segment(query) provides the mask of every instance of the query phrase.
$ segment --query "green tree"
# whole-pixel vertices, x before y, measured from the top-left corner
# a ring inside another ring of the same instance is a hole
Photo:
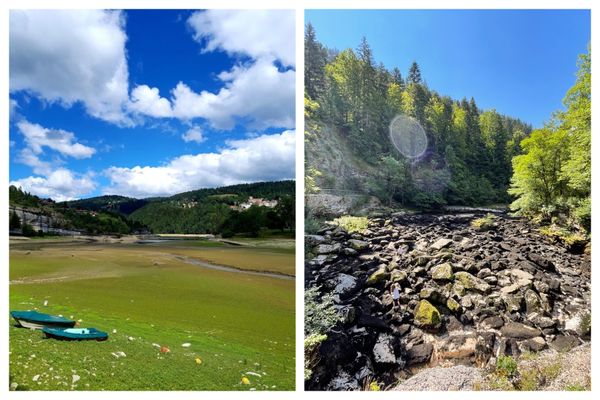
[[[305,49],[305,90],[308,96],[312,99],[317,99],[322,95],[325,89],[325,74],[326,52],[322,45],[316,40],[316,33],[311,23],[308,23],[306,27],[305,38]]]
[[[420,68],[416,61],[413,61],[413,62],[410,67],[408,76],[407,81],[410,85],[410,83],[415,84],[420,84],[422,80]]]
[[[12,230],[17,230],[21,228],[21,221],[19,217],[14,210],[11,214],[10,220],[9,223],[9,228]]]
[[[541,211],[548,213],[554,212],[560,201],[564,199],[568,182],[560,174],[568,155],[567,137],[564,132],[555,130],[551,125],[544,128],[533,131],[529,137],[523,140],[520,145],[525,153],[513,158],[513,173],[509,193],[517,197],[510,207],[524,214],[529,214]]]

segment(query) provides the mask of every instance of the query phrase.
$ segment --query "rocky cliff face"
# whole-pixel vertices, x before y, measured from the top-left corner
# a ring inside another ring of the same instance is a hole
[[[367,377],[389,385],[423,367],[442,365],[466,365],[480,367],[493,364],[499,354],[518,356],[524,352],[538,352],[548,347],[560,350],[569,349],[589,340],[590,280],[590,254],[572,254],[564,245],[551,242],[526,221],[500,216],[484,231],[475,228],[469,223],[479,215],[406,215],[372,219],[366,232],[349,234],[340,227],[326,226],[316,235],[306,236],[307,261],[305,267],[306,287],[318,285],[323,293],[332,293],[341,320],[331,329],[311,363],[312,374],[306,389],[359,390]],[[395,305],[389,289],[394,282],[400,285],[400,299]]]

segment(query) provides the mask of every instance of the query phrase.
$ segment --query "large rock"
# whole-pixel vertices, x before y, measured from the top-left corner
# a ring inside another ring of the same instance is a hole
[[[581,343],[579,339],[575,336],[557,335],[554,340],[550,342],[549,346],[554,349],[561,352],[567,351],[577,346]]]
[[[407,362],[409,365],[429,362],[433,351],[433,345],[429,343],[424,343],[422,344],[414,345],[408,350],[406,355],[407,359]]]
[[[349,239],[348,242],[349,247],[357,251],[361,251],[367,249],[369,245],[369,243],[365,241],[354,239]]]
[[[438,240],[430,246],[432,249],[438,251],[448,246],[452,243],[452,240],[450,239],[442,238]]]
[[[390,273],[387,271],[385,267],[380,267],[380,268],[370,275],[366,282],[367,285],[372,286],[376,285],[386,280],[390,277]]]
[[[454,274],[455,280],[461,283],[462,286],[467,290],[471,290],[476,291],[482,293],[487,293],[491,290],[491,286],[487,283],[481,279],[477,278],[469,273],[464,271],[459,271]]]
[[[360,284],[358,280],[352,276],[344,273],[340,273],[335,279],[335,287],[333,291],[333,295],[338,295],[340,299],[345,299],[351,296],[355,293],[360,289]]]
[[[442,281],[450,281],[453,277],[453,271],[451,263],[443,263],[431,269],[431,273],[432,279]]]
[[[500,331],[503,336],[508,338],[521,339],[527,339],[539,336],[541,336],[541,331],[535,328],[521,323],[512,322],[503,326]]]
[[[436,351],[437,362],[446,359],[468,359],[475,354],[477,343],[477,337],[469,332],[468,334],[457,334],[448,336],[448,338],[438,343]]]
[[[439,312],[429,301],[425,300],[421,300],[418,304],[414,311],[414,321],[415,325],[426,330],[438,330],[441,326],[441,317]]]
[[[318,254],[326,254],[339,253],[342,247],[340,243],[335,243],[331,244],[321,244],[317,246],[316,247],[315,252]]]
[[[537,293],[531,289],[525,291],[524,297],[526,306],[526,310],[527,314],[538,313],[543,311],[541,299]]]
[[[391,364],[396,363],[396,356],[394,351],[393,340],[393,336],[386,334],[380,334],[373,349],[373,358],[376,363],[383,364]]]
[[[391,273],[390,280],[393,282],[397,282],[401,284],[406,282],[408,278],[408,276],[406,272],[395,269]]]

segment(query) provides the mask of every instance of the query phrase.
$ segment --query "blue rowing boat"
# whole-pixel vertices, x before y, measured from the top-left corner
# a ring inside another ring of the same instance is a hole
[[[63,317],[46,314],[35,311],[11,311],[11,315],[17,322],[19,326],[32,329],[41,329],[46,326],[50,327],[67,328],[73,328],[77,322]]]
[[[43,331],[47,338],[52,338],[60,340],[90,340],[103,341],[108,339],[108,333],[98,330],[94,328],[70,328],[66,329],[45,327],[44,326]]]

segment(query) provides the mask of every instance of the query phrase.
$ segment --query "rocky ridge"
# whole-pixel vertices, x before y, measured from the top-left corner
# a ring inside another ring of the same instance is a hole
[[[499,215],[487,230],[477,230],[469,222],[482,215],[468,214],[435,215],[425,214],[403,214],[387,218],[371,218],[366,232],[350,234],[338,226],[326,225],[316,235],[306,235],[305,283],[307,287],[319,286],[322,293],[332,293],[340,320],[327,334],[310,366],[313,372],[306,389],[335,390],[360,390],[366,377],[390,386],[425,367],[461,365],[480,367],[494,365],[497,355],[518,355],[525,352],[536,352],[549,348],[564,352],[589,340],[590,280],[590,254],[572,254],[565,246],[551,242],[526,221]],[[389,289],[394,282],[401,286],[399,303],[395,306]]]

